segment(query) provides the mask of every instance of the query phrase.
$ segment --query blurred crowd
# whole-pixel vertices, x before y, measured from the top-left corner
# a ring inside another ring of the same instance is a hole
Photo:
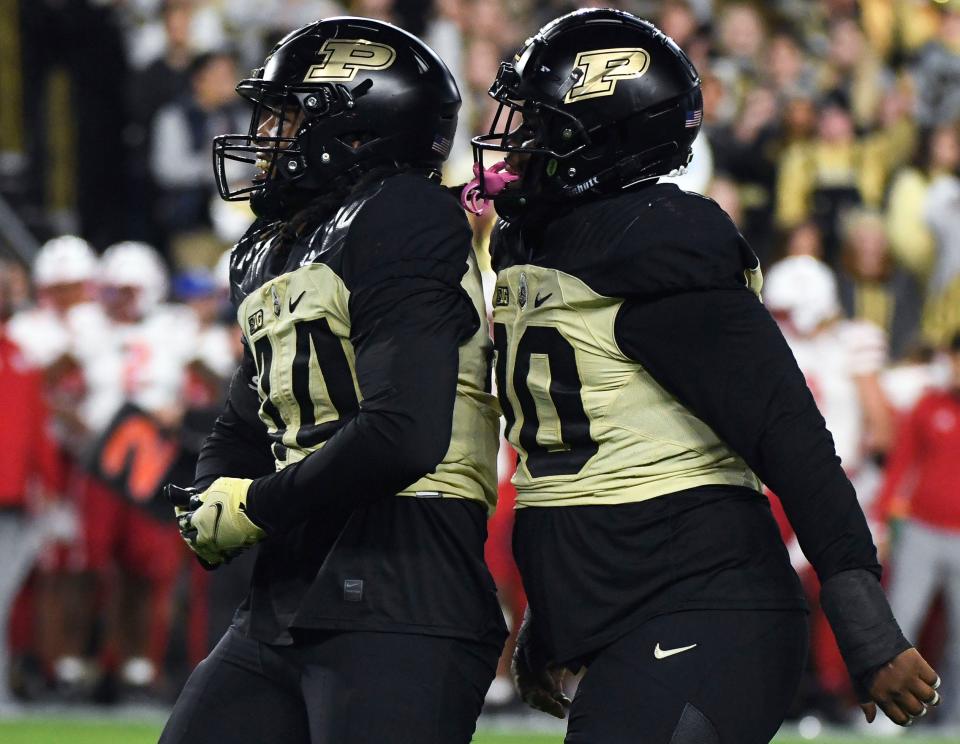
[[[317,18],[346,13],[387,19],[422,37],[445,59],[459,82],[464,104],[445,181],[460,184],[471,177],[470,136],[486,131],[495,106],[486,93],[501,60],[541,24],[578,5],[564,0],[7,0],[0,2],[0,202],[44,247],[33,257],[0,209],[0,351],[3,463],[0,467],[0,532],[6,564],[0,571],[0,626],[14,654],[0,653],[0,704],[12,680],[20,696],[79,698],[170,694],[179,682],[176,671],[201,658],[224,625],[244,584],[243,565],[207,575],[189,562],[157,490],[165,480],[187,481],[200,440],[215,416],[240,348],[227,302],[225,253],[252,219],[246,205],[216,198],[209,144],[215,134],[248,130],[249,110],[232,89],[287,31]],[[623,0],[607,3],[651,19],[686,50],[702,75],[703,127],[681,187],[713,197],[731,215],[759,256],[767,276],[765,297],[810,383],[881,547],[895,612],[930,657],[960,675],[960,435],[960,1],[956,0],[738,0]],[[846,720],[853,698],[829,629],[815,618],[811,675],[799,704],[833,720]],[[511,456],[501,456],[501,507],[492,522],[488,554],[508,615],[522,613],[523,595],[509,552]],[[816,605],[816,583],[783,520],[783,532]],[[485,266],[491,217],[473,219],[476,247]],[[502,675],[491,690],[491,704],[511,703],[510,686]]]

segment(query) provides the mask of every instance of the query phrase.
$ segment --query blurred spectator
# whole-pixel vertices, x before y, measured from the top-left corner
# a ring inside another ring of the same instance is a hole
[[[894,23],[883,28],[884,22],[884,14],[875,10],[867,15],[873,21],[866,26],[877,49],[886,49],[887,55],[902,60],[906,58],[911,59],[929,42],[936,38],[942,20],[939,0],[895,0],[893,9]],[[891,49],[889,44],[884,44],[882,39],[888,39],[897,46]],[[870,6],[879,6],[887,3],[870,3]]]
[[[159,208],[160,222],[174,243],[178,237],[210,229],[210,202],[214,195],[214,183],[210,160],[211,138],[220,133],[245,131],[249,121],[234,90],[238,78],[234,58],[227,53],[208,53],[195,58],[189,67],[190,91],[178,100],[160,109],[153,123],[151,162],[153,175],[162,192]],[[175,257],[177,250],[175,244],[170,250]],[[212,254],[209,263],[216,259]]]
[[[924,210],[926,221],[934,238],[934,260],[928,284],[928,304],[924,322],[925,338],[935,346],[943,346],[960,328],[960,173],[955,169],[950,173],[944,173],[933,180],[928,191]]]
[[[190,0],[164,0],[162,14],[162,23],[165,34],[163,52],[130,79],[129,112],[134,124],[146,129],[156,113],[162,106],[180,96],[189,84],[188,68],[195,54],[190,33],[190,26],[194,10],[194,3]],[[138,133],[139,137],[146,138],[148,132]]]
[[[955,123],[939,125],[919,136],[913,162],[910,167],[903,168],[893,179],[888,199],[887,222],[892,251],[898,262],[910,271],[925,285],[936,260],[936,245],[926,218],[926,203],[931,183],[945,175],[960,172],[960,131]]]
[[[784,257],[797,256],[809,256],[819,260],[823,260],[823,250],[821,233],[816,224],[810,220],[799,225],[789,232],[785,244]]]
[[[880,389],[878,376],[887,361],[886,339],[882,330],[870,322],[844,320],[834,273],[823,263],[810,256],[791,256],[775,264],[767,273],[764,284],[764,302],[776,320],[792,350],[831,432],[844,469],[853,480],[867,463],[870,454],[885,451],[889,445],[892,425],[889,408]],[[861,491],[857,495],[868,501],[872,495]]]
[[[189,85],[188,69],[194,55],[190,27],[194,9],[193,0],[165,0],[162,5],[162,26],[164,33],[163,52],[142,69],[133,73],[130,78],[127,97],[129,120],[125,132],[125,141],[128,148],[128,185],[133,203],[139,205],[152,204],[156,196],[156,188],[149,169],[149,155],[152,147],[151,130],[152,123],[159,110],[182,95]],[[128,217],[128,237],[156,242],[162,238],[150,211],[142,208],[130,210]]]
[[[292,29],[300,27],[321,18],[344,14],[344,5],[333,0],[232,0],[225,2],[218,0],[214,6],[223,16],[225,24],[233,31],[237,47],[241,54],[241,65],[245,68],[259,66],[270,47]]]
[[[127,17],[129,57],[133,68],[142,69],[169,53],[170,33],[172,29],[178,41],[191,50],[191,55],[211,52],[224,47],[227,42],[225,11],[218,0],[121,0],[117,4],[123,8]],[[176,30],[169,27],[170,22],[177,24]],[[178,17],[172,18],[169,14],[171,10]]]
[[[903,422],[890,457],[887,474],[877,507],[880,517],[901,520],[891,559],[892,582],[890,588],[891,606],[906,637],[916,643],[936,594],[942,591],[946,605],[948,662],[957,663],[960,634],[960,492],[957,487],[960,480],[960,393],[960,338],[958,334],[949,346],[952,372],[948,389],[931,391],[924,395]],[[953,723],[960,721],[960,709],[954,707]]]
[[[942,14],[937,38],[922,48],[912,69],[917,91],[917,117],[921,125],[932,126],[960,118],[960,4],[951,0],[940,5]]]
[[[781,140],[780,151],[791,145],[809,142],[816,136],[817,118],[817,109],[812,99],[804,97],[795,97],[789,99],[783,108],[780,136]]]
[[[816,82],[813,68],[805,55],[800,42],[794,34],[784,31],[780,31],[771,38],[767,48],[765,71],[767,85],[775,91],[780,101],[788,100],[797,97],[811,97],[816,91]]]
[[[840,91],[850,103],[850,109],[854,122],[861,131],[875,125],[878,119],[881,100],[886,87],[891,83],[891,76],[876,53],[867,42],[863,31],[855,17],[848,17],[835,21],[830,30],[829,53],[820,66],[818,86],[822,92]]]
[[[765,266],[769,261],[772,241],[771,233],[774,199],[776,143],[777,101],[772,89],[757,86],[745,95],[742,108],[731,125],[711,129],[709,134],[713,155],[717,170],[727,174],[740,185],[743,221],[737,224]]]
[[[188,361],[197,350],[192,335],[187,332],[192,324],[192,313],[182,306],[166,303],[169,282],[166,269],[155,250],[147,244],[126,241],[110,247],[102,257],[100,265],[101,301],[107,317],[103,326],[93,329],[97,336],[88,339],[88,352],[81,361],[87,372],[91,395],[85,413],[89,429],[101,433],[124,403],[130,402],[172,424],[176,422],[182,409],[183,373]]]
[[[0,564],[0,710],[12,702],[9,689],[10,661],[8,646],[10,616],[16,595],[27,576],[41,545],[41,535],[34,517],[38,505],[55,494],[59,486],[59,466],[49,430],[49,423],[44,398],[41,372],[30,366],[6,331],[11,312],[5,264],[0,264],[0,371],[4,382],[0,390],[0,409],[4,414],[4,425],[0,429],[0,447],[3,453],[0,463],[0,540],[5,556]]]
[[[868,321],[885,331],[889,340],[891,360],[899,360],[919,343],[920,324],[923,307],[923,298],[915,279],[906,271],[896,266],[889,251],[885,225],[882,217],[878,212],[856,211],[847,216],[845,225],[839,284],[840,299],[846,316],[852,319]]]
[[[660,29],[683,49],[688,50],[696,35],[700,24],[689,3],[684,0],[667,0],[663,5],[656,23]]]
[[[834,94],[825,100],[819,110],[818,133],[814,142],[796,142],[786,148],[780,162],[777,187],[777,221],[782,228],[789,228],[810,217],[820,228],[823,237],[825,261],[836,266],[840,244],[839,221],[847,209],[863,205],[878,208],[882,199],[887,178],[894,164],[891,160],[890,139],[900,135],[896,130],[882,131],[868,137],[858,137],[847,102],[841,94]]]
[[[33,267],[33,278],[38,297],[38,306],[15,313],[9,324],[9,333],[32,365],[47,370],[52,376],[56,376],[53,365],[65,362],[74,341],[69,320],[73,308],[93,300],[93,284],[96,274],[97,258],[89,244],[81,238],[71,235],[64,235],[46,242],[38,254]]]
[[[756,7],[746,2],[736,2],[724,5],[719,19],[718,38],[720,55],[714,69],[736,93],[738,100],[752,81],[756,80],[762,67],[762,57],[766,32],[764,22]]]

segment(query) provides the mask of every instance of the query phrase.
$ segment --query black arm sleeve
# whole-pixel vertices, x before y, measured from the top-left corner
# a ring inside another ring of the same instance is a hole
[[[861,569],[842,572],[833,576],[821,585],[820,599],[821,605],[830,623],[854,684],[859,699],[864,702],[870,699],[868,691],[873,674],[883,665],[912,646],[903,635],[893,615],[883,590],[875,576]]]
[[[622,351],[640,363],[663,386],[726,441],[781,500],[803,550],[823,583],[839,572],[863,568],[879,578],[880,569],[872,539],[853,488],[840,465],[831,436],[791,352],[773,319],[755,296],[747,288],[683,293],[648,301],[628,301],[617,316],[616,337]]]
[[[199,454],[194,483],[195,488],[205,489],[217,478],[223,476],[252,479],[273,472],[275,468],[266,428],[258,414],[260,402],[252,381],[255,374],[254,362],[245,347],[243,361],[232,378],[226,403],[210,434],[204,441]]]
[[[356,372],[362,396],[359,412],[318,451],[272,475],[254,480],[248,495],[248,511],[252,519],[269,533],[284,531],[330,506],[362,505],[399,492],[436,468],[449,448],[459,363],[459,346],[468,328],[476,328],[477,314],[460,288],[435,279],[410,277],[390,281],[355,292],[350,301],[356,354]]]

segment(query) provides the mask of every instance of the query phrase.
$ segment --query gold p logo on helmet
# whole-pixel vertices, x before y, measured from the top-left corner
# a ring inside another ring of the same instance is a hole
[[[649,69],[650,56],[643,48],[614,48],[582,52],[577,55],[574,68],[580,68],[583,73],[579,80],[564,97],[564,103],[571,103],[598,97],[612,95],[619,80],[637,78],[641,77]]]
[[[381,70],[390,67],[396,59],[396,51],[390,46],[361,39],[327,39],[317,53],[323,56],[322,62],[310,66],[302,82],[343,82],[352,81],[360,70]]]

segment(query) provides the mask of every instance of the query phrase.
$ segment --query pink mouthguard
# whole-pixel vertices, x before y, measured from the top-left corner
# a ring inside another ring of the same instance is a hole
[[[489,207],[491,202],[491,197],[496,196],[510,183],[517,180],[519,176],[504,170],[508,165],[503,161],[499,161],[482,172],[486,194],[485,198],[480,196],[481,169],[479,163],[474,163],[473,171],[476,177],[464,187],[461,194],[461,205],[468,211],[477,215],[483,215]]]

